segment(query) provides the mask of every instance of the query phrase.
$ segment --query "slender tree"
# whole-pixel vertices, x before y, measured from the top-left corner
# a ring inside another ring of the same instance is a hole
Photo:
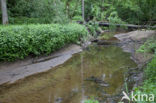
[[[1,0],[1,5],[2,17],[2,23],[5,24],[3,25],[8,24],[8,16],[7,9],[6,0]]]
[[[85,21],[85,17],[84,4],[84,0],[82,0],[82,16],[84,23]]]

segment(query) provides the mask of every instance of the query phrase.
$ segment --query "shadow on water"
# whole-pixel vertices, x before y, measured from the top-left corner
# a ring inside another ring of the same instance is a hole
[[[92,46],[78,54],[75,54],[72,58],[62,65],[59,66],[45,73],[41,73],[24,79],[19,81],[15,84],[12,85],[5,88],[0,87],[0,102],[5,103],[80,103],[85,99],[89,97],[96,97],[100,100],[102,100],[107,96],[115,95],[116,94],[120,92],[122,87],[124,83],[124,74],[127,70],[128,67],[135,67],[136,65],[130,58],[130,54],[126,53],[123,52],[121,48],[113,46],[106,47],[98,46]]]

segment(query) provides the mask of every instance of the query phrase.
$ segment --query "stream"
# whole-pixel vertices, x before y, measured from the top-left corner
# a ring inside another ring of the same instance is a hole
[[[100,101],[106,101],[106,103],[112,103],[108,98],[112,97],[118,94],[122,94],[122,89],[124,85],[124,75],[128,68],[132,68],[136,67],[136,65],[134,61],[130,59],[130,54],[123,51],[120,47],[114,46],[102,46],[92,45],[90,46],[80,53],[74,54],[72,58],[67,61],[63,64],[56,67],[46,72],[30,76],[24,79],[20,80],[15,83],[10,85],[0,86],[0,103],[83,103],[86,99],[91,98],[95,98],[99,100]]]

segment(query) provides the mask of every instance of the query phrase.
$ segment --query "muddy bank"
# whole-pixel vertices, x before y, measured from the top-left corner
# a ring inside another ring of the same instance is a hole
[[[102,45],[107,46],[113,45],[121,47],[124,51],[132,54],[131,58],[137,63],[140,68],[144,65],[151,59],[153,55],[149,53],[140,53],[136,51],[138,50],[140,46],[144,44],[146,40],[154,35],[156,35],[156,31],[152,30],[135,30],[137,31],[133,31],[126,33],[116,33],[115,36],[110,37],[108,36],[110,38],[104,38],[102,37],[107,37],[107,35],[109,35],[113,32],[105,32],[98,38],[93,39],[92,42],[94,42],[98,45]]]
[[[116,38],[120,40],[119,46],[126,52],[132,53],[131,54],[131,59],[133,59],[136,63],[138,65],[137,68],[130,68],[128,72],[127,71],[125,81],[128,85],[128,88],[130,88],[130,90],[134,88],[135,87],[142,85],[144,78],[144,74],[143,70],[147,63],[153,58],[153,54],[147,53],[141,53],[137,52],[137,51],[141,45],[143,45],[147,40],[148,39],[153,36],[156,35],[156,31],[150,30],[145,30],[147,31],[143,30],[144,31],[136,30],[138,31],[133,31],[128,33],[124,33],[115,35]]]
[[[94,42],[95,42],[99,45],[109,46],[110,45],[115,45],[120,47],[126,52],[130,53],[131,55],[131,59],[135,61],[135,62],[138,66],[135,68],[129,68],[128,72],[126,73],[125,82],[127,82],[130,87],[128,88],[132,88],[141,85],[143,81],[143,69],[150,60],[152,59],[153,55],[154,54],[146,53],[141,53],[137,52],[140,46],[144,44],[146,40],[155,35],[156,35],[156,31],[152,30],[135,30],[137,31],[133,31],[126,33],[119,33],[117,34],[113,37],[109,39],[94,39],[93,43]],[[106,35],[109,33],[104,33],[104,35]]]
[[[142,68],[153,56],[152,54],[148,53],[141,53],[137,52],[137,51],[141,45],[143,45],[147,39],[148,39],[154,35],[156,35],[156,31],[150,30],[141,30],[143,31],[138,30],[137,31],[133,31],[128,33],[124,33],[115,35],[116,38],[120,40],[120,42],[119,46],[122,47],[125,52],[128,52],[132,54],[131,58],[137,63],[139,68]]]
[[[1,63],[0,66],[0,84],[7,83],[12,83],[18,80],[34,74],[47,71],[52,68],[64,63],[66,61],[71,58],[73,54],[77,53],[82,51],[82,48],[80,46],[76,45],[72,44],[74,45],[71,45],[67,46],[60,50],[56,52],[55,52],[48,56],[44,56],[33,58],[28,58],[24,60],[20,60],[12,63]]]

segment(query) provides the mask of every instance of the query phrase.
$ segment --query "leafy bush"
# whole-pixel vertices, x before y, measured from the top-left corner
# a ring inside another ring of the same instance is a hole
[[[99,24],[94,21],[89,21],[86,25],[86,26],[90,32],[90,34],[93,34],[91,35],[96,36],[97,34],[97,32],[101,32],[101,27],[100,29]]]
[[[113,12],[112,12],[108,18],[108,20],[110,24],[109,29],[112,30],[116,30],[116,25],[113,24],[124,24],[126,23],[122,21],[119,17],[117,12],[115,11]],[[121,27],[126,29],[126,27],[123,26]]]
[[[101,21],[105,21],[109,22],[108,18],[114,21],[119,20],[132,24],[140,24],[144,25],[145,24],[150,25],[154,25],[156,20],[156,8],[155,3],[156,5],[156,0],[85,0],[85,18],[87,21],[92,20]],[[17,17],[24,16],[30,18],[41,18],[42,22],[46,23],[61,22],[61,23],[67,20],[68,21],[67,19],[73,19],[74,16],[80,16],[82,12],[81,11],[81,0],[7,0],[7,4],[9,17]],[[118,16],[114,18],[110,17],[114,11],[115,12],[119,15]],[[81,19],[79,18],[75,17],[77,18],[75,19]]]
[[[46,24],[38,25],[40,24],[36,25],[19,25],[5,26],[1,26],[0,29],[0,61],[12,61],[16,59],[22,59],[29,55],[35,55],[35,56],[43,54],[48,54],[62,47],[67,44],[77,42],[82,37],[86,36],[88,33],[85,27],[78,24],[69,24],[65,25],[53,24]]]
[[[8,6],[9,16],[13,18],[16,17],[22,17],[35,18],[39,18],[41,22],[46,23],[46,24],[49,23],[67,23],[68,21],[68,20],[65,10],[65,6],[63,2],[59,0],[14,0],[14,2],[10,1],[8,1]]]
[[[45,23],[41,21],[40,18],[35,18],[21,17],[15,17],[17,18],[13,17],[15,18],[11,17],[9,19],[9,23],[12,24],[37,24],[41,23],[39,24]]]

